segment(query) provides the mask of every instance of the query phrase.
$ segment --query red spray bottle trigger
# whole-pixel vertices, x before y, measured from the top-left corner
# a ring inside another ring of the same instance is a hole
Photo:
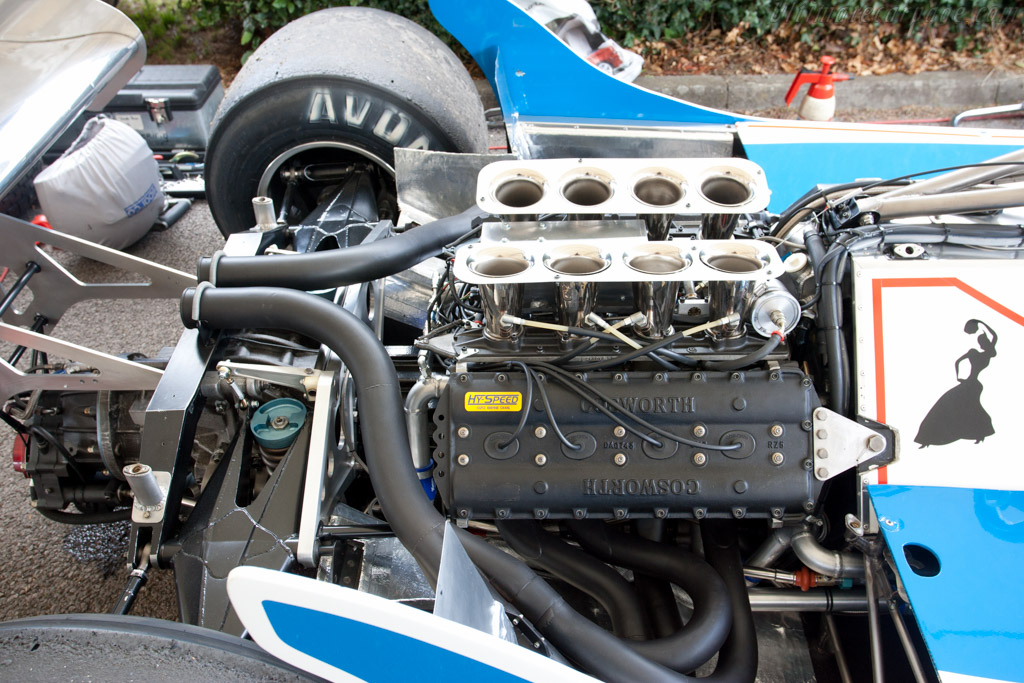
[[[821,59],[822,71],[816,72],[802,69],[795,77],[785,96],[786,106],[790,106],[800,88],[805,84],[809,84],[808,94],[801,105],[800,110],[800,116],[806,119],[825,121],[831,119],[835,109],[835,101],[833,82],[850,80],[854,77],[848,74],[829,72],[835,63],[835,58],[824,55]]]

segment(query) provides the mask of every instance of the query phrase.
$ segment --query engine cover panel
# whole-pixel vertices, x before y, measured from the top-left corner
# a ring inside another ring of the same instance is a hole
[[[552,378],[543,380],[556,421],[570,442],[583,447],[575,451],[561,444],[536,388],[524,428],[510,445],[501,447],[517,429],[526,393],[526,375],[517,371],[455,373],[435,412],[436,482],[451,515],[458,519],[684,517],[776,517],[813,508],[821,487],[811,471],[811,413],[820,403],[811,382],[796,368],[746,372],[605,372],[582,375],[584,381],[653,425],[701,444],[741,444],[736,451],[721,451],[677,443],[640,428],[663,443],[659,449],[629,432],[618,436],[615,422]]]

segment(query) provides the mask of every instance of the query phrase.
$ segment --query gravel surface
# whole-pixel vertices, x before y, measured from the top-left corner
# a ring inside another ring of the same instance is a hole
[[[125,582],[124,556],[127,522],[91,528],[69,527],[45,519],[28,506],[28,480],[13,471],[8,461],[14,434],[5,426],[0,426],[0,530],[0,571],[6,580],[0,583],[0,620],[55,613],[108,611],[119,598]],[[70,310],[53,332],[57,337],[116,354],[136,350],[153,356],[163,347],[175,344],[181,331],[176,300],[159,301],[85,302]],[[165,233],[152,233],[126,252],[190,273],[194,271],[198,256],[211,254],[222,245],[222,239],[213,222],[206,203],[200,200],[179,223]],[[132,613],[176,620],[178,612],[172,572],[153,569],[148,586],[143,589]],[[917,107],[897,111],[876,110],[859,112],[848,120],[886,120],[898,118],[938,118],[956,113],[945,109]],[[85,282],[119,276],[108,268],[87,259],[65,255],[60,260]],[[504,144],[500,133],[492,133],[492,145]],[[777,116],[792,112],[775,111],[755,113]]]

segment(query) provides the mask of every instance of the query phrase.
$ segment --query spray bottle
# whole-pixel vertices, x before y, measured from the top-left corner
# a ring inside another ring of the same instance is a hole
[[[835,58],[824,55],[821,59],[823,69],[819,72],[809,71],[802,69],[796,76],[785,97],[787,108],[791,104],[797,93],[803,84],[810,84],[810,88],[799,109],[799,116],[805,120],[820,121],[830,121],[835,113],[835,99],[833,82],[851,80],[853,75],[839,73],[830,73],[830,69],[835,65]]]

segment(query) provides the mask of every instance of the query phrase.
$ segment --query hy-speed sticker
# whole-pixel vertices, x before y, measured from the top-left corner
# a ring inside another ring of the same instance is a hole
[[[471,412],[519,412],[522,408],[522,394],[518,392],[468,392],[465,396],[465,410]]]

